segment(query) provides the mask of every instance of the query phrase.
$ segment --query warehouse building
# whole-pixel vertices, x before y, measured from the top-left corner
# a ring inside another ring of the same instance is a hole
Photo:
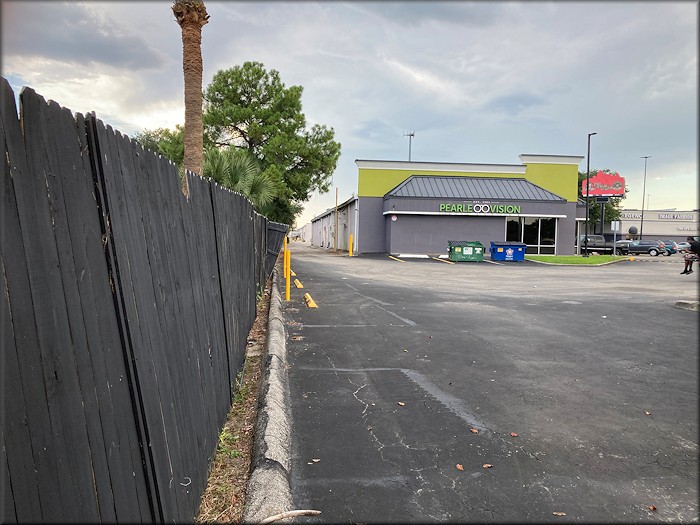
[[[447,253],[448,240],[480,241],[488,250],[491,241],[521,242],[527,244],[527,254],[573,254],[580,221],[578,201],[578,166],[583,156],[541,155],[522,154],[520,164],[486,164],[356,160],[358,171],[358,193],[335,208],[332,208],[312,219],[311,244],[320,247],[347,250],[351,241],[355,253],[387,253],[406,256],[442,255]]]

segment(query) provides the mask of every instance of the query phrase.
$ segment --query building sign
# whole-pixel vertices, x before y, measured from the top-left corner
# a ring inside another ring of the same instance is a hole
[[[694,220],[694,217],[692,213],[658,213],[657,218],[661,220]],[[641,212],[628,212],[622,211],[619,216],[624,219],[641,219],[642,215]],[[652,215],[647,211],[644,218],[653,219]]]
[[[439,212],[464,213],[487,214],[520,214],[522,208],[518,205],[490,204],[459,203],[455,204],[449,203],[439,203]]]
[[[687,214],[665,213],[659,213],[658,216],[659,219],[663,219],[684,220],[693,220],[693,215],[691,214]]]
[[[611,174],[599,171],[596,175],[588,179],[588,185],[586,178],[582,182],[582,197],[593,196],[600,196],[619,197],[624,196],[624,179],[617,173]],[[590,191],[587,195],[587,184]]]

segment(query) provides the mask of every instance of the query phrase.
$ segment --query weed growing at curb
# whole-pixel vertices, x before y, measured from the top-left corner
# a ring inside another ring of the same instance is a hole
[[[243,369],[238,375],[235,382],[236,388],[226,422],[220,433],[215,456],[211,465],[207,486],[201,500],[195,523],[207,523],[226,522],[241,523],[243,516],[246,490],[249,478],[257,415],[258,398],[266,340],[267,325],[272,280],[269,279],[263,292],[258,295],[257,312],[256,319],[247,339],[248,343],[246,357]]]

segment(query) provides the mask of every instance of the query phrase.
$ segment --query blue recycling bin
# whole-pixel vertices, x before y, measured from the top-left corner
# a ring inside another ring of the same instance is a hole
[[[491,260],[496,261],[523,261],[527,248],[526,244],[518,242],[498,242],[490,241],[490,252]]]

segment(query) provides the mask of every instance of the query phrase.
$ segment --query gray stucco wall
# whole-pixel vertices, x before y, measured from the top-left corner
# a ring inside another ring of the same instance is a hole
[[[384,227],[385,219],[383,215],[383,207],[384,201],[383,197],[359,197],[358,245],[357,253],[386,253]]]
[[[480,241],[488,251],[491,241],[499,241],[504,239],[505,233],[505,217],[441,216],[397,215],[397,221],[390,221],[390,231],[388,239],[388,252],[394,254],[403,253],[436,255],[447,254],[448,241]]]
[[[577,204],[574,202],[568,202],[563,206],[568,219],[560,219],[558,222],[558,230],[556,252],[559,255],[572,255],[576,254],[576,223],[575,219],[577,211]]]

